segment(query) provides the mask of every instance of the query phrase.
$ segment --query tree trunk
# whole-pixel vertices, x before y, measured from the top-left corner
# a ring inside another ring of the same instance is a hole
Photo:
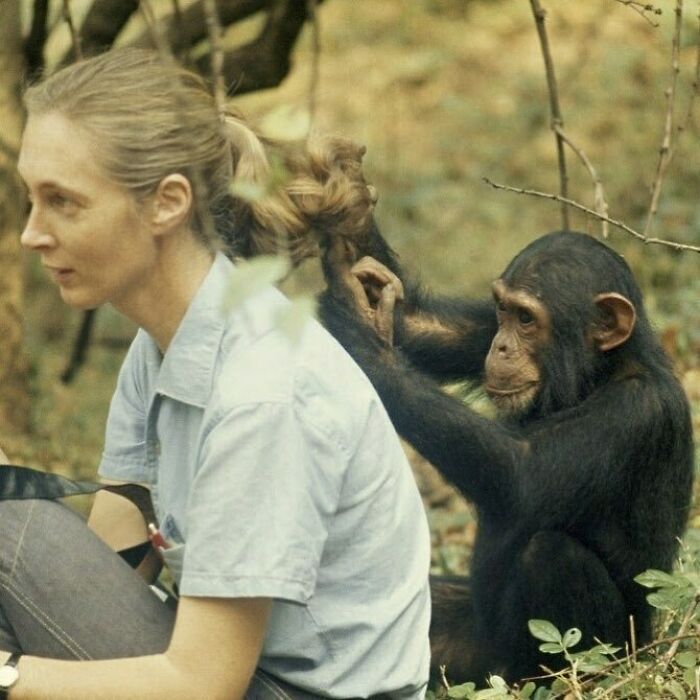
[[[0,134],[0,433],[25,429],[28,423],[29,405],[27,378],[27,365],[24,353],[21,309],[23,290],[22,260],[19,240],[25,199],[16,172],[16,163],[20,142],[23,119],[23,112],[20,99],[20,86],[25,67],[20,22],[20,0],[1,0],[0,5],[0,123],[2,127]]]

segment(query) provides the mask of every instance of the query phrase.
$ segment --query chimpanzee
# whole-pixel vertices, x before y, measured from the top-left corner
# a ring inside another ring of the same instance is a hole
[[[492,286],[493,300],[476,302],[436,298],[404,279],[396,258],[375,228],[371,253],[380,259],[364,258],[356,263],[343,239],[328,240],[323,266],[329,287],[321,299],[321,318],[369,376],[398,431],[477,507],[478,527],[469,580],[435,580],[432,636],[434,668],[445,663],[450,680],[480,680],[490,672],[513,680],[536,674],[544,660],[526,626],[529,618],[547,619],[563,630],[576,626],[584,633],[580,650],[599,640],[622,645],[629,639],[631,615],[639,645],[652,636],[651,612],[642,589],[632,578],[648,568],[670,571],[686,523],[693,480],[693,451],[689,406],[645,314],[641,293],[623,257],[586,234],[559,231],[540,237],[518,254]],[[480,380],[501,414],[497,420],[484,417],[440,389],[436,380]],[[406,296],[394,313],[394,297]]]

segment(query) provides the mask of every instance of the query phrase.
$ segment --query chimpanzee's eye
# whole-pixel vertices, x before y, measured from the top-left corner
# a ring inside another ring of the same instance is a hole
[[[517,314],[519,322],[523,325],[528,325],[534,322],[534,316],[530,312],[525,309],[519,309]]]

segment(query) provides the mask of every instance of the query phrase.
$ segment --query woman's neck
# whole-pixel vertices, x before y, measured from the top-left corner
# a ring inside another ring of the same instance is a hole
[[[157,259],[150,271],[147,279],[130,298],[112,303],[116,309],[149,333],[153,337],[162,353],[165,353],[191,302],[211,267],[214,259],[214,253],[190,235],[180,238],[167,238],[163,240]]]

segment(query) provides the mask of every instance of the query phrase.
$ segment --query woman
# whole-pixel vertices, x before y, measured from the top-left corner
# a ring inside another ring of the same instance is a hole
[[[10,698],[177,698],[422,696],[427,678],[429,599],[427,580],[429,538],[420,500],[394,431],[370,384],[334,340],[314,320],[306,323],[299,343],[290,343],[277,324],[288,303],[274,288],[265,289],[224,313],[228,287],[239,274],[212,237],[212,221],[226,241],[249,253],[271,247],[284,235],[294,256],[304,255],[304,232],[315,219],[367,216],[372,199],[339,148],[322,147],[306,160],[285,154],[292,176],[281,195],[246,205],[230,196],[232,179],[262,182],[271,169],[262,143],[241,120],[231,116],[222,124],[200,78],[144,50],[118,50],[71,66],[26,91],[28,117],[18,166],[33,205],[21,242],[38,254],[67,304],[85,310],[107,302],[140,326],[120,373],[109,416],[100,475],[106,480],[147,484],[159,523],[157,547],[180,591],[175,613],[112,550],[136,545],[147,536],[138,509],[117,495],[101,492],[88,520],[97,538],[66,507],[47,501],[0,503],[0,649],[22,653]],[[16,675],[5,667],[0,679]]]

